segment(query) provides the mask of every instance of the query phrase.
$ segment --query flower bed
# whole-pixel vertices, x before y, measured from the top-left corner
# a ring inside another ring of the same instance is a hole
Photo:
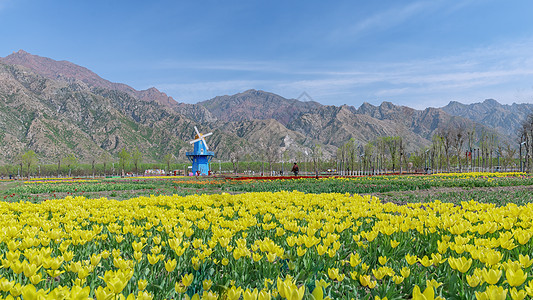
[[[197,294],[208,300],[223,297],[230,299],[305,299],[330,297],[334,299],[371,299],[375,297],[393,299],[417,298],[424,294],[426,298],[495,299],[507,295],[515,299],[533,295],[532,264],[533,206],[501,205],[464,202],[459,206],[438,201],[400,206],[392,203],[381,203],[376,197],[340,194],[306,194],[298,192],[265,193],[227,194],[179,197],[175,196],[140,197],[122,201],[73,197],[34,204],[25,202],[0,204],[0,220],[3,232],[0,242],[0,295],[31,299],[43,295],[53,298],[93,297],[103,299],[132,295],[141,299],[186,298]]]

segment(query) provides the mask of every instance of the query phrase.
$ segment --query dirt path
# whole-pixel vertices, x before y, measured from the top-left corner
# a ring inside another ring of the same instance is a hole
[[[393,202],[399,204],[405,203],[404,199],[410,196],[415,195],[419,198],[434,198],[440,195],[448,193],[465,193],[488,192],[510,192],[527,191],[533,193],[533,185],[522,185],[520,186],[509,186],[487,187],[434,187],[430,189],[423,190],[409,191],[394,191],[382,193],[371,193],[370,195],[378,197],[380,200]]]
[[[17,186],[21,185],[24,182],[22,181],[0,181],[0,194],[2,194],[6,192],[8,190]]]

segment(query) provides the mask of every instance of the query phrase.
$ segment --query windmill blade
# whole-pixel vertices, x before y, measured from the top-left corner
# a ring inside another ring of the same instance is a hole
[[[209,150],[209,148],[203,136],[202,136],[201,140],[202,140],[205,146],[207,151]]]
[[[213,133],[211,132],[204,135],[205,134],[201,134],[196,126],[194,126],[195,131],[198,137],[199,138],[193,139],[195,140],[190,141],[190,144],[193,144],[199,141],[203,141],[203,142],[205,146],[206,150],[209,150],[209,148],[205,140],[205,137],[208,136],[212,135]]]

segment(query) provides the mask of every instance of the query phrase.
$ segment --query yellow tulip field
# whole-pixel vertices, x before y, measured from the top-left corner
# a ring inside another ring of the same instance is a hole
[[[139,196],[124,200],[93,198],[76,195],[33,203],[24,201],[0,202],[1,239],[0,244],[0,297],[7,299],[289,299],[522,299],[533,297],[533,204],[487,203],[472,201],[448,202],[435,199],[429,202],[398,204],[382,201],[374,196],[349,193],[306,193],[299,191],[223,193],[184,196],[170,195]],[[427,176],[425,180],[444,180],[445,176]],[[497,181],[499,176],[488,176]]]

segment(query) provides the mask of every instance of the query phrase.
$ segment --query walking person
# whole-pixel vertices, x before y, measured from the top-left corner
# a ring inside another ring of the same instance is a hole
[[[296,162],[295,162],[292,168],[292,172],[294,173],[294,176],[298,176],[299,170],[299,168]]]

